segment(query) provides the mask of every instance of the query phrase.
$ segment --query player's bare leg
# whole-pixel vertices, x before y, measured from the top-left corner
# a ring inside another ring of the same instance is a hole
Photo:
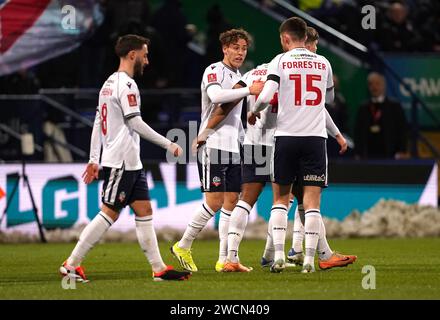
[[[84,282],[88,281],[81,266],[82,262],[88,253],[99,241],[105,233],[118,218],[119,216],[119,212],[104,204],[103,203],[101,210],[83,230],[76,245],[68,259],[63,264],[60,268],[60,272],[63,276],[69,273],[74,274],[78,281]]]
[[[315,186],[304,186],[304,194],[305,224],[305,256],[303,266],[303,273],[314,272],[314,258],[319,239],[321,227],[322,217],[321,219],[320,209],[321,187]]]
[[[228,252],[227,263],[225,264],[224,271],[229,272],[248,272],[253,269],[241,265],[239,259],[238,254],[239,246],[242,240],[248,220],[249,214],[263,189],[264,184],[260,183],[244,183],[242,186],[242,192],[241,197],[231,214],[228,236],[228,244],[227,242]]]
[[[285,266],[285,260],[284,247],[287,225],[287,216],[290,198],[291,185],[282,185],[275,183],[272,184],[274,200],[273,205],[271,210],[270,223],[272,227],[272,232],[273,242],[275,250],[274,262],[271,268],[271,272],[280,272],[284,270]]]
[[[217,211],[221,209],[224,199],[224,192],[205,192],[205,200],[199,209],[195,212],[182,237],[180,241],[176,242],[171,249],[172,254],[176,257],[183,268],[189,271],[196,271],[198,270],[193,260],[191,252],[192,243],[200,232],[206,225],[210,219],[214,216]]]

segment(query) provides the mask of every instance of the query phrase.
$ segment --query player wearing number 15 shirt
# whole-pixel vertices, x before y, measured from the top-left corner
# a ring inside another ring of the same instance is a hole
[[[297,166],[292,166],[286,154],[275,163],[273,180],[282,184],[289,184],[296,175],[291,171],[300,168],[305,170],[303,178],[305,185],[325,186],[327,175],[327,164],[325,148],[325,141],[327,137],[325,104],[327,95],[332,95],[333,83],[332,69],[328,60],[324,57],[308,50],[304,47],[296,47],[276,56],[269,65],[267,78],[268,82],[265,87],[267,93],[269,88],[275,92],[278,88],[278,111],[276,129],[274,133],[278,146],[274,153],[282,152],[281,149],[292,150],[288,145],[297,145],[297,149],[307,144],[314,147],[314,154],[307,153],[317,162],[313,166],[304,157],[302,162],[296,161]],[[260,104],[257,111],[261,110],[264,105]],[[288,137],[299,137],[293,140]]]
[[[276,56],[269,65],[266,84],[249,116],[249,122],[254,124],[257,114],[267,106],[274,93],[278,90],[278,105],[277,126],[275,132],[274,167],[272,174],[274,203],[271,212],[271,218],[275,251],[274,262],[270,271],[281,272],[285,267],[285,256],[284,252],[285,232],[287,225],[287,210],[292,183],[298,175],[304,188],[305,230],[305,245],[306,253],[303,266],[303,273],[314,272],[314,258],[319,238],[321,222],[320,205],[321,188],[326,186],[327,176],[326,137],[327,139],[325,108],[326,95],[334,95],[333,88],[332,69],[328,60],[324,57],[310,51],[305,48],[307,24],[300,18],[294,17],[286,20],[280,25],[280,38],[284,53]]]

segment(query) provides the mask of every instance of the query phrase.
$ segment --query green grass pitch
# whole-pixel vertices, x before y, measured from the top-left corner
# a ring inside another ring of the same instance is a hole
[[[240,257],[243,263],[254,267],[254,271],[248,274],[229,274],[215,273],[214,268],[218,251],[218,241],[195,241],[193,249],[193,257],[200,270],[191,277],[190,281],[170,282],[152,282],[151,270],[137,243],[100,244],[93,249],[84,263],[90,282],[86,284],[78,283],[75,290],[66,290],[61,287],[61,278],[57,272],[60,265],[73,248],[75,244],[0,244],[0,299],[152,299],[156,300],[195,299],[223,300],[228,299],[275,299],[279,300],[314,299],[440,299],[440,239],[434,239],[354,239],[330,241],[332,248],[341,252],[359,255],[356,263],[345,268],[337,268],[325,271],[318,271],[312,274],[301,274],[299,268],[289,268],[279,274],[274,274],[258,266],[264,245],[263,241],[243,241],[240,250]],[[362,286],[362,278],[368,274],[361,273],[364,265],[374,266],[376,274],[376,289],[365,290]],[[178,267],[177,261],[170,255],[169,248],[173,243],[161,242],[160,247],[165,262]]]

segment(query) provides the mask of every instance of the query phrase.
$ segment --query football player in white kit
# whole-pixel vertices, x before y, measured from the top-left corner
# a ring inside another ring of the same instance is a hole
[[[275,272],[281,272],[285,267],[285,259],[284,246],[287,223],[287,212],[292,184],[299,174],[304,188],[303,202],[305,213],[305,244],[306,254],[304,259],[303,272],[314,272],[314,259],[322,223],[320,211],[320,202],[321,188],[326,186],[327,176],[326,140],[327,136],[325,121],[325,101],[327,93],[333,94],[333,82],[331,65],[326,58],[311,52],[305,48],[307,25],[301,18],[294,17],[286,20],[280,25],[280,38],[284,53],[278,55],[271,61],[265,86],[248,118],[250,124],[254,124],[259,112],[265,108],[277,90],[279,106],[275,133],[274,166],[272,174],[274,200],[270,220],[275,251],[274,260],[271,270]]]
[[[277,111],[278,105],[277,97],[275,94],[273,98],[270,102],[270,107],[261,112],[261,119],[257,119],[256,124],[247,128],[243,146],[244,151],[242,171],[242,192],[239,200],[231,215],[228,236],[228,257],[223,269],[224,272],[248,272],[253,269],[241,265],[238,259],[238,249],[244,233],[247,224],[248,216],[262,191],[266,182],[270,182],[270,161],[273,145],[273,137],[276,126]],[[258,81],[265,81],[267,76],[268,64],[263,64],[248,72],[243,76],[242,81],[248,86]],[[215,116],[211,117],[207,125],[207,130],[213,130],[221,123],[230,111],[234,107],[233,102],[222,106],[217,106],[214,112]],[[346,147],[346,143],[344,139],[328,113],[326,111],[326,127],[329,133],[340,143],[342,152]],[[252,109],[256,100],[256,96],[247,96],[247,108],[249,112]],[[272,232],[269,232],[266,251],[273,253]],[[203,144],[209,132],[201,132],[198,137],[197,144]],[[273,263],[272,258],[263,263],[269,265]]]
[[[304,220],[303,193],[300,178],[293,184],[292,192],[296,198],[298,204],[295,211],[294,220],[292,240],[292,246],[287,255],[287,260],[296,265],[302,265],[304,257],[303,252],[304,228]],[[329,245],[326,236],[325,226],[324,223],[321,227],[317,248],[318,258],[318,264],[320,268],[324,270],[336,267],[343,267],[353,263],[358,258],[353,255],[344,255],[332,250]],[[312,27],[307,27],[307,39],[305,43],[306,49],[314,53],[318,51],[319,33]],[[341,147],[340,154],[343,154],[347,149],[347,144],[345,139],[339,131],[331,133],[327,128],[328,133],[334,136]],[[262,265],[272,259],[270,251],[265,250],[262,259]],[[330,93],[326,97],[326,103],[331,103],[334,97]],[[269,235],[267,240],[266,249],[270,247],[271,239]],[[292,198],[291,203],[294,202]]]
[[[164,148],[177,157],[182,154],[182,150],[179,146],[156,132],[142,120],[140,110],[140,96],[138,88],[133,78],[142,75],[144,67],[148,64],[148,50],[149,40],[136,35],[125,35],[118,39],[115,48],[115,52],[120,59],[120,64],[117,72],[113,73],[105,82],[99,93],[99,101],[91,138],[90,160],[83,175],[84,180],[87,184],[98,178],[100,152],[102,147],[101,165],[103,166],[104,180],[101,210],[82,232],[78,242],[68,259],[60,267],[60,274],[74,276],[77,281],[88,282],[81,264],[87,253],[97,244],[104,234],[118,218],[121,209],[129,205],[135,213],[136,232],[139,243],[148,261],[152,267],[154,281],[171,280],[184,280],[189,278],[191,272],[174,270],[172,266],[167,266],[163,261],[159,251],[157,240],[152,220],[152,212],[147,182],[140,158],[140,137]]]
[[[171,247],[171,251],[178,260],[183,268],[190,271],[198,271],[197,267],[192,258],[191,247],[194,240],[210,219],[220,210],[219,229],[220,247],[218,260],[215,266],[215,271],[222,272],[227,253],[228,230],[231,213],[237,203],[239,194],[241,190],[241,172],[240,137],[243,133],[241,118],[241,101],[239,106],[233,109],[224,120],[208,138],[205,144],[197,150],[197,159],[202,191],[205,195],[205,200],[200,209],[195,212],[181,239]],[[204,72],[201,85],[202,99],[202,109],[200,131],[204,131],[214,109],[217,104],[240,100],[246,96],[259,94],[263,86],[263,82],[258,82],[250,86],[237,89],[232,88],[240,81],[241,75],[239,69],[245,60],[250,42],[250,35],[242,29],[231,29],[221,34],[219,38],[224,55],[224,59],[207,67]]]

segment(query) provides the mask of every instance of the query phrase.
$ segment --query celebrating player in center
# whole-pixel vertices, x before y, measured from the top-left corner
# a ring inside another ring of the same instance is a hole
[[[220,248],[219,257],[215,267],[216,271],[222,271],[226,260],[227,252],[228,232],[230,216],[238,200],[238,196],[241,190],[241,171],[240,138],[243,134],[241,119],[241,101],[239,106],[235,107],[208,138],[205,145],[199,148],[197,160],[202,189],[205,194],[205,200],[188,225],[181,240],[173,245],[171,250],[184,268],[190,271],[198,271],[192,257],[191,250],[192,243],[199,233],[218,210],[221,210],[219,225]],[[202,110],[200,131],[204,131],[216,105],[240,100],[249,95],[257,95],[262,91],[263,82],[257,82],[250,86],[233,90],[233,86],[240,82],[241,75],[239,69],[245,60],[250,42],[250,35],[242,29],[232,29],[221,34],[220,39],[224,56],[223,61],[212,64],[205,69],[201,85],[202,97]]]

